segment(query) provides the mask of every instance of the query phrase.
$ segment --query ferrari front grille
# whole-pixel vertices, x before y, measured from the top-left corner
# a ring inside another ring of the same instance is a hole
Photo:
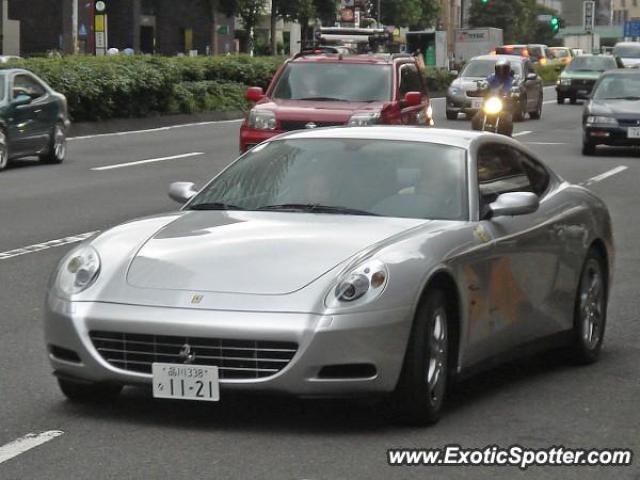
[[[292,342],[253,340],[242,340],[141,334],[100,331],[91,331],[89,334],[94,346],[103,359],[115,368],[134,372],[151,374],[153,362],[167,363],[218,366],[220,379],[244,379],[265,378],[276,374],[290,362],[297,350],[297,344]]]

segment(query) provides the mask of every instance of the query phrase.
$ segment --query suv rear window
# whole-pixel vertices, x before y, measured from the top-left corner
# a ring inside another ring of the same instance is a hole
[[[502,46],[496,48],[496,54],[512,55],[523,56],[528,56],[527,47],[523,46]]]
[[[278,79],[271,96],[278,99],[332,101],[365,102],[388,101],[392,99],[392,65],[379,65],[339,63],[310,63],[289,63]]]

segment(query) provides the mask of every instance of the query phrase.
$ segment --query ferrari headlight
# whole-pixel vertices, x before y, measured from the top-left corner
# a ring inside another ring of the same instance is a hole
[[[56,282],[56,287],[63,295],[68,296],[82,292],[90,286],[98,276],[100,268],[100,258],[98,252],[92,247],[88,245],[83,245],[74,250],[63,259],[59,267]]]
[[[388,272],[384,264],[379,261],[372,260],[361,265],[345,275],[338,281],[336,285],[329,293],[327,297],[326,303],[328,307],[335,307],[354,302],[364,302],[372,300],[381,294],[388,280]]]
[[[483,107],[484,112],[489,115],[495,115],[499,113],[503,110],[503,104],[502,100],[496,97],[490,97],[485,103]]]
[[[618,125],[618,121],[614,118],[605,116],[588,116],[587,119],[587,124],[614,125]]]
[[[373,125],[379,123],[380,117],[380,112],[364,112],[353,114],[349,120],[348,126],[364,126]]]
[[[254,110],[256,109],[250,111],[248,121],[248,126],[252,128],[263,130],[272,130],[276,129],[277,123],[275,113],[271,111],[265,110]]]

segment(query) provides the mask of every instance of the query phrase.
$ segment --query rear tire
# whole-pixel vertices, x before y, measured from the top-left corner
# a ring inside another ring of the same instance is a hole
[[[535,120],[539,120],[541,118],[543,106],[543,102],[542,95],[541,95],[535,110],[529,113],[531,119]]]
[[[577,291],[574,312],[574,321],[572,353],[573,360],[580,364],[591,364],[598,360],[605,332],[607,307],[607,285],[605,261],[597,251],[592,248],[588,252],[583,266]]]
[[[2,130],[0,130],[0,171],[4,170],[7,166],[9,162],[9,152],[7,140],[5,132]]]
[[[40,162],[47,164],[59,164],[63,162],[66,156],[67,144],[66,139],[66,135],[64,127],[62,124],[56,124],[53,129],[51,134],[48,148],[46,153],[40,156]]]
[[[400,378],[394,394],[394,406],[400,421],[416,425],[429,425],[437,422],[440,417],[447,389],[448,375],[449,331],[447,306],[445,294],[440,290],[432,290],[422,300],[417,311],[408,345]]]
[[[582,150],[582,154],[586,156],[590,156],[594,155],[596,150],[596,146],[592,143],[588,141],[584,141],[586,142],[583,142]]]
[[[72,402],[81,403],[108,403],[115,400],[122,390],[123,385],[111,384],[82,383],[64,379],[58,378],[59,387],[64,395]]]
[[[446,116],[447,120],[457,120],[458,117],[458,113],[454,111],[451,111],[447,110],[446,112]]]
[[[520,122],[524,120],[527,101],[526,97],[522,97],[521,100],[517,106],[514,106],[513,115],[512,115],[514,123],[515,122]]]

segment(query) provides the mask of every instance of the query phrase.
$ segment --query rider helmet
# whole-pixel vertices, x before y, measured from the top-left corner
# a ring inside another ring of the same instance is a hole
[[[510,76],[511,72],[511,67],[509,61],[505,59],[501,59],[496,62],[495,67],[495,74],[498,79],[502,80],[506,80]]]

